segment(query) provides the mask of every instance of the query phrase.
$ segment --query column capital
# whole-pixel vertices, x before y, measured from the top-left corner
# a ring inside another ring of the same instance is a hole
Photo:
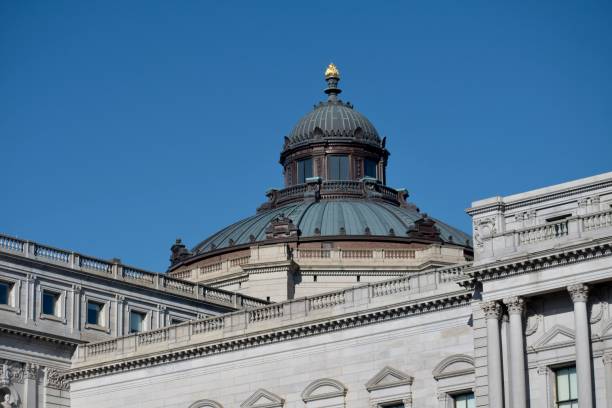
[[[523,298],[515,296],[516,297],[510,297],[503,300],[503,302],[507,307],[509,315],[510,314],[522,314],[525,308],[525,302]]]
[[[602,358],[604,366],[605,365],[612,365],[612,353],[605,353]]]
[[[589,289],[587,285],[581,283],[568,286],[567,289],[574,303],[579,302],[586,302],[588,299],[588,295]]]
[[[498,301],[487,301],[489,302],[484,302],[480,305],[485,315],[486,319],[498,319],[501,317],[502,311],[501,306]]]

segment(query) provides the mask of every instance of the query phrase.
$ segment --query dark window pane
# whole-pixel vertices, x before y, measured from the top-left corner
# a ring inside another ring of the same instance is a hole
[[[349,173],[348,156],[328,156],[328,175],[330,180],[349,180]]]
[[[43,308],[43,314],[52,315],[56,315],[56,304],[58,299],[58,295],[54,293],[44,291],[43,294],[43,300],[42,304]]]
[[[377,162],[373,160],[367,158],[364,162],[364,176],[367,177],[377,178],[377,171],[376,166],[377,168]]]
[[[101,318],[100,320],[101,315],[102,305],[98,303],[94,302],[88,302],[87,309],[87,322],[88,324],[97,325],[101,325]]]
[[[0,282],[0,304],[4,304],[8,305],[9,303],[9,299],[10,287],[8,283]]]
[[[300,184],[305,183],[307,178],[313,177],[312,159],[307,159],[297,161],[297,183]]]
[[[143,329],[143,325],[145,317],[145,315],[139,312],[132,311],[130,314],[130,333],[134,333],[141,332]]]
[[[454,407],[457,408],[474,408],[475,406],[474,394],[472,393],[467,393],[463,394],[457,395],[453,397],[454,401]]]

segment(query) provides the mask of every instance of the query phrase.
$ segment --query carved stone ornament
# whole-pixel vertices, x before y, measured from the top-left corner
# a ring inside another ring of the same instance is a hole
[[[612,365],[612,353],[605,353],[602,358],[604,366],[605,365]]]
[[[486,218],[477,220],[474,226],[474,240],[478,248],[482,248],[485,240],[492,238],[496,233],[495,221],[494,218]]]
[[[528,308],[527,315],[525,333],[526,336],[530,336],[536,333],[539,326],[539,324],[542,319],[542,315],[538,314],[534,312],[532,313]]]
[[[504,303],[507,307],[509,315],[510,314],[522,314],[525,308],[525,303],[523,298],[519,297],[511,297],[503,300]]]
[[[47,367],[45,370],[45,385],[50,388],[53,388],[61,390],[69,390],[69,385],[63,377],[63,373],[55,369]]]
[[[604,311],[607,307],[607,302],[602,302],[597,296],[592,296],[591,299],[590,319],[590,323],[593,324],[597,323],[603,319]]]
[[[587,302],[588,298],[589,289],[587,285],[583,284],[575,284],[567,287],[567,289],[571,297],[573,302]]]
[[[501,305],[496,301],[489,301],[487,302],[483,302],[481,305],[481,309],[483,310],[486,319],[498,319],[501,317],[502,311]]]
[[[3,360],[0,369],[0,386],[6,386],[11,384],[20,383],[24,383],[24,371],[21,363],[15,362],[8,360]]]
[[[41,370],[39,365],[31,363],[26,363],[25,370],[25,378],[34,380],[38,380],[40,378],[41,374]]]

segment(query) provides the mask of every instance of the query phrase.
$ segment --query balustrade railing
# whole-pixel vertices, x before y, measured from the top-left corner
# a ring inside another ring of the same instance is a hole
[[[416,256],[416,252],[415,250],[407,249],[385,249],[383,250],[384,258],[391,259],[414,259]]]
[[[327,249],[299,249],[295,252],[298,259],[326,259],[331,257],[331,250]]]
[[[564,221],[542,225],[522,230],[516,231],[519,245],[529,244],[542,241],[559,238],[568,235],[568,221],[564,219]]]
[[[222,262],[212,264],[203,266],[200,269],[200,274],[202,275],[214,272],[221,271],[222,269]]]
[[[403,300],[403,293],[424,293],[429,299],[432,290],[440,289],[442,284],[445,291],[453,290],[462,291],[457,285],[455,290],[449,283],[462,274],[469,264],[465,264],[411,275],[380,282],[364,284],[353,288],[264,306],[257,303],[256,308],[182,323],[147,332],[137,333],[109,341],[79,345],[78,360],[84,362],[87,358],[116,352],[131,353],[142,347],[144,353],[149,352],[148,346],[160,343],[177,341],[183,344],[188,343],[192,336],[197,336],[198,341],[217,338],[227,331],[231,333],[236,331],[243,332],[251,326],[253,331],[261,330],[260,322],[270,323],[272,327],[282,327],[286,313],[300,313],[304,319],[312,313],[312,319],[317,320],[333,308],[340,307],[348,313],[354,312],[357,308],[366,307],[377,298],[399,294]],[[248,304],[253,299],[245,298],[236,298],[237,303]]]
[[[373,258],[374,254],[374,250],[360,249],[343,249],[341,252],[341,256],[342,258],[365,259]]]
[[[146,271],[122,264],[117,261],[108,261],[72,252],[43,245],[2,234],[0,234],[0,252],[17,253],[24,257],[37,259],[83,272],[103,274],[107,277],[126,281],[161,290],[172,290],[178,292],[185,296],[193,297],[200,300],[208,300],[225,304],[231,307],[239,307],[253,308],[268,305],[269,302],[254,298],[204,286],[200,284],[165,275]],[[248,261],[248,257],[242,257],[238,262]]]
[[[607,227],[612,227],[612,210],[588,215],[582,217],[582,223],[584,231],[589,231]]]

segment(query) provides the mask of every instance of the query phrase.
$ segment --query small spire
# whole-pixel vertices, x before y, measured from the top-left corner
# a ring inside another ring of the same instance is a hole
[[[328,85],[324,92],[328,95],[328,101],[337,101],[337,95],[341,93],[341,89],[337,87],[338,83],[340,79],[340,72],[334,63],[330,63],[325,71],[325,79]]]

